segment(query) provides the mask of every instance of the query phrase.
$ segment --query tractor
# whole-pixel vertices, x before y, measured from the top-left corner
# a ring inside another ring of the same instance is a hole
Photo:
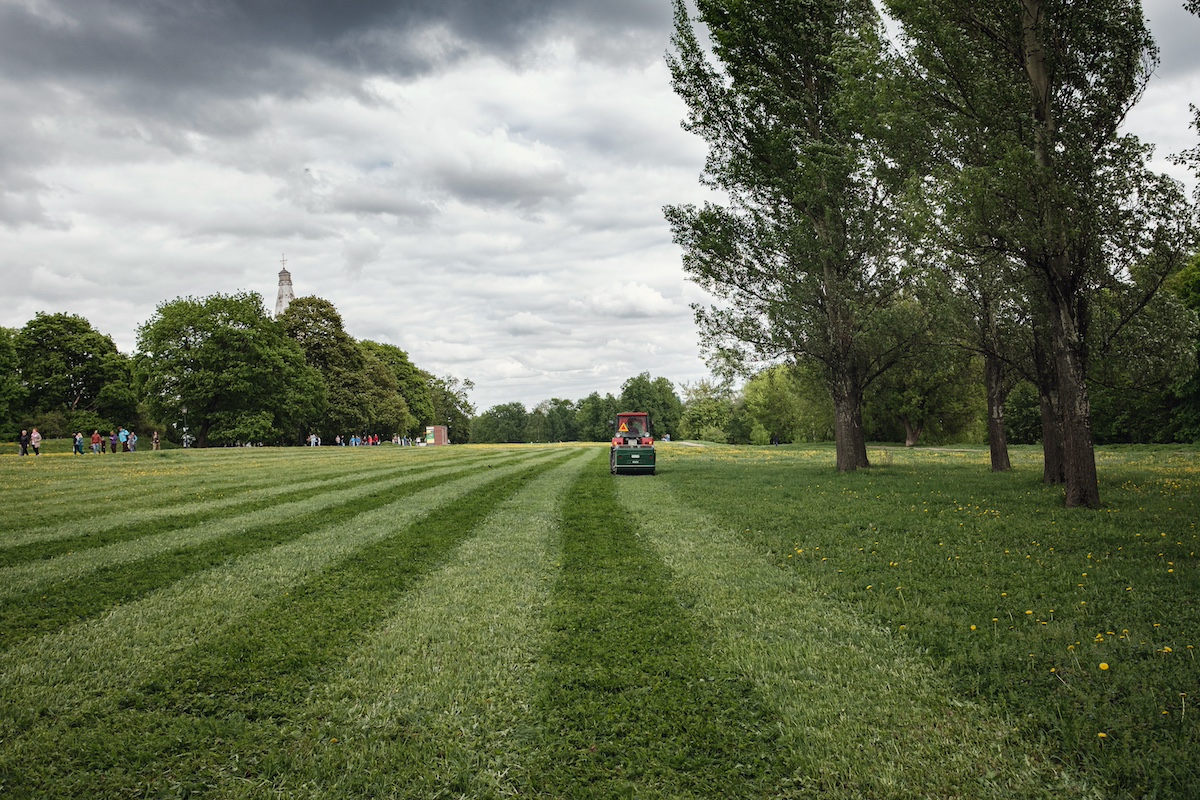
[[[648,412],[625,412],[617,415],[614,425],[614,434],[611,441],[610,458],[610,469],[613,475],[628,474],[654,474],[656,465],[654,441]]]

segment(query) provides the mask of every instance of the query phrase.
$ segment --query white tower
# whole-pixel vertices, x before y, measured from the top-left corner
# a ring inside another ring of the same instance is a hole
[[[275,310],[275,317],[279,318],[288,307],[294,296],[290,273],[286,269],[286,257],[281,257],[281,265],[283,267],[279,273],[279,281],[277,299]]]

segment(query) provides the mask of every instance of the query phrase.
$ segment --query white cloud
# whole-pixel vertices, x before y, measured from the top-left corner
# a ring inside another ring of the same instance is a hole
[[[681,306],[665,297],[658,291],[640,283],[614,281],[611,285],[607,285],[588,294],[584,300],[571,300],[571,307],[583,311],[600,316],[621,318],[656,317],[676,317],[683,311]]]

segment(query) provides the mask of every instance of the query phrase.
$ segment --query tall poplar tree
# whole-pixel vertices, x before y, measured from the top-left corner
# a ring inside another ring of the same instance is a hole
[[[702,181],[726,197],[723,203],[672,206],[665,209],[689,277],[721,301],[695,310],[706,348],[766,360],[819,363],[834,404],[838,470],[849,471],[868,466],[862,415],[863,394],[870,383],[903,355],[907,326],[892,324],[889,315],[903,284],[896,252],[896,177],[875,133],[891,121],[884,99],[875,94],[878,76],[886,69],[879,16],[869,0],[697,0],[697,22],[707,30],[715,63],[698,37],[683,1],[675,0],[674,54],[668,58],[675,89],[690,109],[684,128],[705,138],[710,150]]]
[[[1158,59],[1156,49],[1137,0],[1012,0],[983,4],[965,0],[886,0],[887,9],[901,22],[914,62],[915,104],[927,104],[943,162],[937,172],[940,196],[946,199],[945,224],[956,229],[962,249],[1003,254],[1019,266],[1016,279],[1031,314],[1043,407],[1047,480],[1064,482],[1067,506],[1098,506],[1100,502],[1087,386],[1094,299],[1102,293],[1123,294],[1127,325],[1145,308],[1168,274],[1180,267],[1195,241],[1194,212],[1176,183],[1147,169],[1150,149],[1119,131],[1125,116],[1140,97]]]

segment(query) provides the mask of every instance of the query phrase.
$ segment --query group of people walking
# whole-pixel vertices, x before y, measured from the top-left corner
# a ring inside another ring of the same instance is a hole
[[[101,434],[96,428],[90,438],[91,449],[93,454],[125,452],[136,452],[139,438],[134,431],[126,429],[122,426],[106,435]],[[31,432],[22,429],[19,439],[20,456],[26,456],[31,449],[36,457],[40,454],[42,436],[35,426]],[[73,437],[73,455],[83,455],[85,439],[82,432],[76,432]],[[160,438],[156,429],[151,436],[152,449],[156,451],[160,449]]]
[[[22,428],[19,439],[20,456],[27,456],[30,449],[34,451],[34,456],[39,456],[42,436],[35,426],[31,433]]]

